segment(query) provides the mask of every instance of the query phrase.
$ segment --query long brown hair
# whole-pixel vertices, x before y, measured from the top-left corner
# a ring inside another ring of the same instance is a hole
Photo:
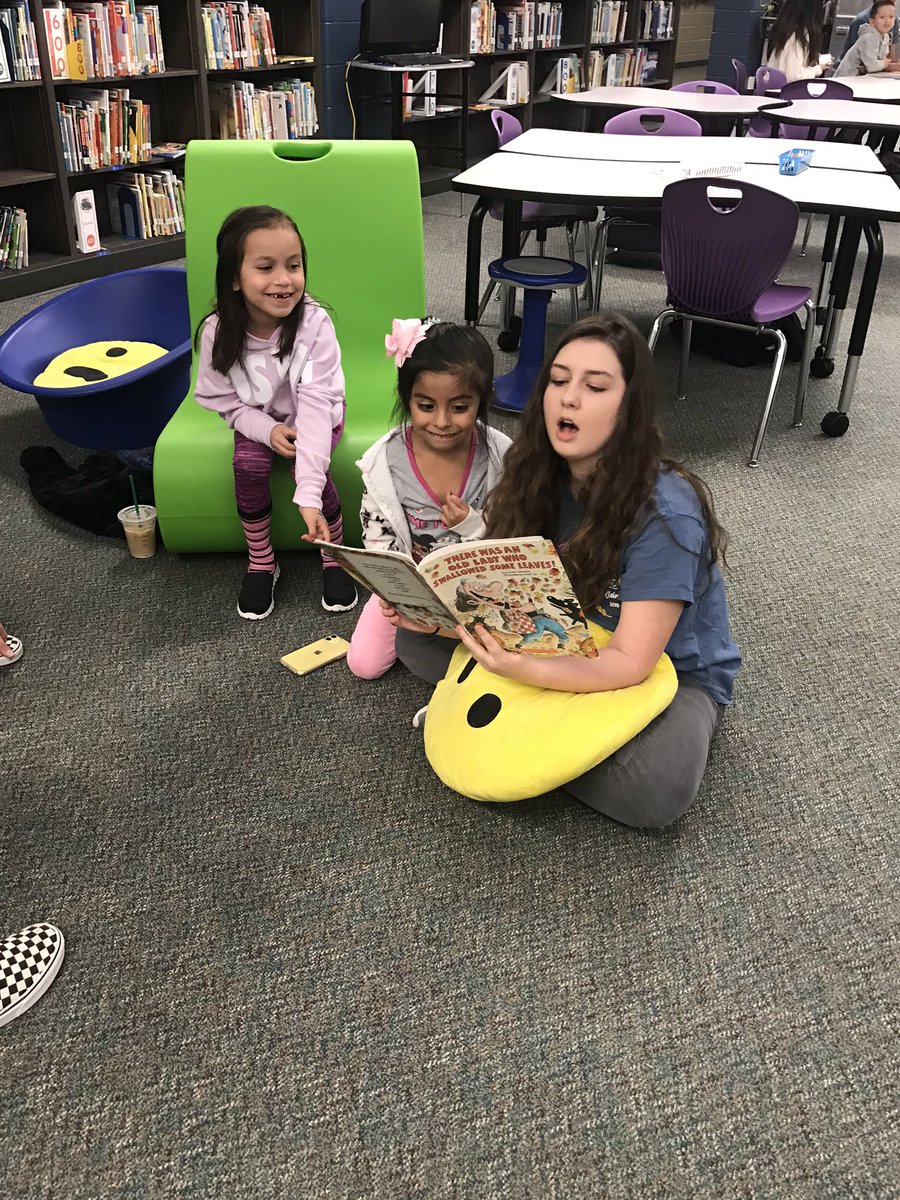
[[[232,211],[225,219],[217,235],[216,300],[213,311],[219,318],[212,350],[212,367],[220,373],[225,375],[236,362],[242,365],[248,325],[248,317],[243,294],[233,286],[240,273],[247,236],[256,230],[284,225],[292,229],[299,239],[304,276],[308,275],[308,263],[305,243],[294,220],[284,211],[270,206],[260,205],[245,207]],[[277,355],[280,359],[291,354],[303,314],[307,296],[307,290],[291,312],[281,323]],[[203,326],[210,313],[200,321],[195,334],[194,344],[197,349]]]
[[[583,606],[597,607],[611,581],[619,575],[621,554],[626,542],[655,512],[654,489],[660,469],[671,469],[686,479],[695,490],[708,528],[710,567],[718,560],[725,561],[726,537],[715,516],[711,495],[705,483],[666,455],[663,438],[655,417],[656,383],[652,359],[645,338],[627,319],[615,314],[597,314],[569,326],[545,361],[522,417],[518,437],[505,456],[503,474],[486,505],[487,532],[489,537],[556,536],[562,497],[567,486],[571,486],[582,511],[581,524],[560,551]],[[593,477],[586,484],[574,485],[565,461],[552,449],[544,421],[543,401],[553,363],[564,346],[581,339],[607,343],[619,359],[626,387],[613,431],[600,452]]]

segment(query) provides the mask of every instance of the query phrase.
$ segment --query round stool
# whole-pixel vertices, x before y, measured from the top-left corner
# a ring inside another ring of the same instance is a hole
[[[586,280],[588,271],[582,266],[569,260],[537,256],[520,256],[511,258],[494,260],[488,267],[489,276],[502,284],[523,289],[524,295],[521,337],[517,363],[512,371],[495,379],[496,398],[493,405],[501,410],[521,412],[524,408],[543,363],[547,310],[552,292],[564,288],[572,289],[573,318],[578,319],[578,289]]]

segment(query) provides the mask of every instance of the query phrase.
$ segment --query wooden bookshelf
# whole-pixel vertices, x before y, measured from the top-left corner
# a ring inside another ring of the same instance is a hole
[[[111,232],[106,186],[118,172],[168,168],[181,172],[183,159],[159,159],[127,166],[75,171],[66,170],[56,102],[77,96],[78,88],[123,88],[150,106],[152,142],[156,144],[211,137],[209,87],[244,78],[260,86],[271,80],[296,77],[314,85],[322,137],[324,81],[322,15],[326,0],[259,0],[270,14],[276,54],[313,60],[235,69],[207,69],[200,0],[157,0],[166,70],[158,73],[77,80],[52,78],[45,32],[43,0],[28,0],[36,35],[41,79],[0,83],[0,204],[23,208],[27,212],[30,266],[25,269],[0,271],[0,301],[127,269],[155,264],[184,256],[184,235],[131,240]],[[76,247],[71,198],[74,192],[88,189],[96,177],[94,192],[103,252],[82,255]]]

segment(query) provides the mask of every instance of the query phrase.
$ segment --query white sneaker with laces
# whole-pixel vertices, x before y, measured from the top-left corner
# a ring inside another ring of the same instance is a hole
[[[65,945],[63,934],[57,927],[47,923],[40,923],[28,927],[0,942],[0,1028],[24,1013],[43,995],[57,975],[64,957]]]

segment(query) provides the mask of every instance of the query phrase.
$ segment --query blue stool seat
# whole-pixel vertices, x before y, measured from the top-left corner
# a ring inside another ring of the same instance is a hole
[[[547,311],[552,291],[564,288],[573,288],[574,311],[577,317],[577,290],[587,279],[587,270],[581,265],[568,260],[538,256],[520,256],[511,258],[495,260],[489,264],[488,273],[492,279],[524,290],[522,325],[518,362],[511,372],[495,378],[495,407],[507,411],[521,412],[524,408],[543,363]]]
[[[134,449],[152,446],[187,393],[190,381],[191,337],[185,270],[178,268],[141,268],[91,280],[56,297],[24,316],[0,337],[0,380],[10,387],[35,397],[52,431],[63,440],[87,449]],[[33,383],[51,360],[64,351],[96,341],[148,341],[166,349],[167,354],[127,374],[73,388],[48,388]]]

